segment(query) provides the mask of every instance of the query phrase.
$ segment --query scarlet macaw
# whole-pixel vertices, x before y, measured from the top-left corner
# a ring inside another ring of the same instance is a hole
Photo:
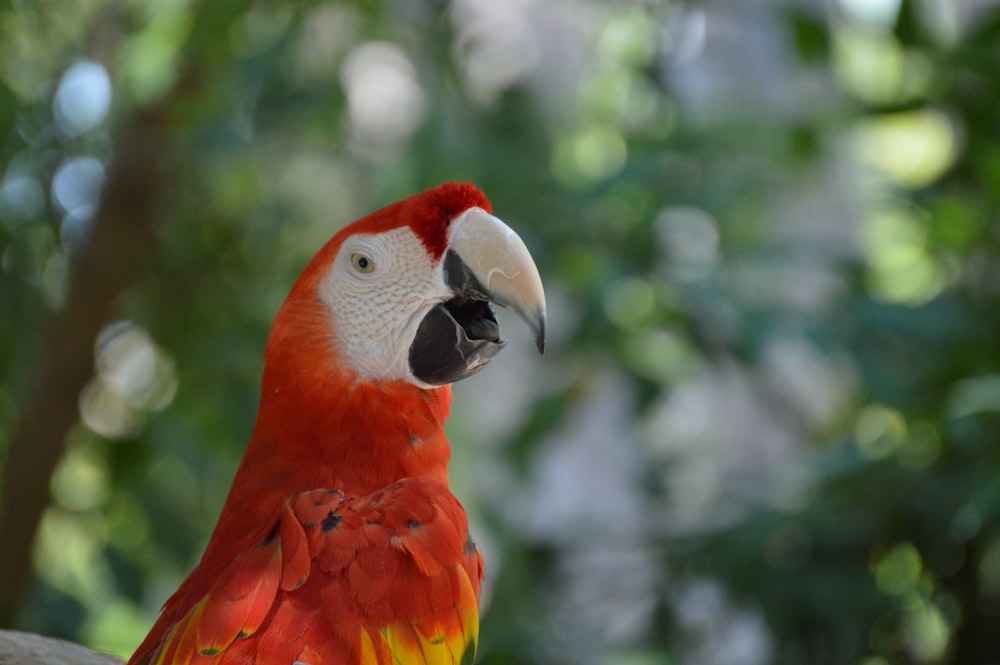
[[[215,529],[200,562],[165,605],[155,625],[129,661],[129,665],[176,664],[342,665],[471,664],[478,640],[478,605],[483,566],[481,554],[469,536],[465,511],[449,490],[446,470],[451,451],[442,428],[451,404],[451,383],[479,371],[504,345],[490,302],[517,311],[532,330],[539,352],[545,349],[545,300],[537,269],[521,239],[494,215],[484,194],[471,184],[447,183],[391,205],[344,227],[317,253],[296,282],[273,323],[266,349],[260,404],[253,432]]]

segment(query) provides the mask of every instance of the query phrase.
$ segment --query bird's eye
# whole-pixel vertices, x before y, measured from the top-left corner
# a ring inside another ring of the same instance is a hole
[[[373,271],[375,267],[374,262],[366,255],[359,253],[353,253],[351,256],[352,265],[357,272],[364,273],[369,273]]]

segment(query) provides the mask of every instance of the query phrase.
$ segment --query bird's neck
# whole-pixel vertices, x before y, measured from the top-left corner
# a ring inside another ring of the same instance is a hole
[[[450,448],[443,429],[451,401],[451,388],[422,389],[404,382],[385,383],[353,380],[349,375],[324,368],[323,363],[311,364],[282,363],[265,369],[258,419],[238,474],[249,475],[253,485],[263,485],[279,495],[287,495],[318,488],[339,489],[349,494],[364,495],[405,477],[430,476],[446,484]]]
[[[359,380],[347,369],[331,337],[329,313],[311,288],[295,287],[276,318],[266,349],[261,399],[255,428],[233,486],[263,486],[263,491],[283,495],[321,488],[336,489],[352,494],[363,495],[405,477],[430,476],[446,484],[450,448],[443,429],[451,403],[451,387],[424,389],[402,381],[382,382]]]

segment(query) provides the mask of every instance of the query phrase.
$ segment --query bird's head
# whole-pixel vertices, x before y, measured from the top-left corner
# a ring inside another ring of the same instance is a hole
[[[515,232],[491,213],[490,203],[479,189],[469,184],[447,183],[391,205],[350,224],[337,233],[312,260],[296,284],[276,320],[269,345],[269,354],[285,347],[322,345],[338,365],[358,380],[385,382],[402,381],[424,388],[444,385],[471,375],[483,368],[505,345],[491,304],[509,308],[518,313],[530,328],[539,351],[545,350],[545,300],[539,273],[525,245]]]

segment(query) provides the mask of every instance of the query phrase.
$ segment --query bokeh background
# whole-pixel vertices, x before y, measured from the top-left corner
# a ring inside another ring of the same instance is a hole
[[[455,450],[452,478],[488,563],[480,664],[690,665],[1000,663],[1000,13],[986,0],[432,1],[0,0],[0,493],[0,625],[65,637],[125,656],[137,645],[167,597],[200,556],[253,423],[268,323],[306,260],[341,224],[443,180],[474,180],[531,248],[546,282],[551,330],[547,354],[539,358],[517,319],[501,319],[510,347],[482,374],[458,385],[449,433]]]

